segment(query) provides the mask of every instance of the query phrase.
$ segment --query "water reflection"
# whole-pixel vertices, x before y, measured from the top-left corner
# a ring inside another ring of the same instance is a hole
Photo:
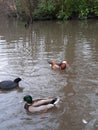
[[[22,92],[14,91],[7,93],[0,93],[0,103],[3,105],[0,107],[1,115],[0,120],[1,124],[0,128],[5,130],[10,129],[10,130],[14,129],[19,130],[17,129],[25,130],[23,129],[44,130],[62,130],[86,130],[90,129],[96,130],[98,125],[98,119],[95,113],[98,114],[97,110],[98,106],[98,72],[98,45],[97,43],[98,39],[97,35],[98,29],[98,24],[96,20],[84,21],[70,21],[62,22],[50,21],[34,22],[29,28],[25,28],[23,23],[16,21],[11,21],[5,20],[3,23],[1,19],[0,30],[0,80],[11,79],[13,80],[16,77],[20,77],[23,79],[19,85],[24,88]],[[23,107],[24,103],[20,102],[25,94],[31,94],[35,98],[50,97],[59,96],[61,99],[61,101],[57,108],[49,111],[45,115],[43,119],[41,114],[30,114],[26,113]],[[55,71],[50,68],[47,61],[52,59],[61,60],[67,60],[70,66],[70,71]],[[86,125],[83,120],[87,121]]]

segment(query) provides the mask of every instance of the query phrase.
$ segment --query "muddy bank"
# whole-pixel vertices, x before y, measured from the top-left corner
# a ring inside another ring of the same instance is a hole
[[[15,0],[0,0],[0,16],[11,16],[9,17],[13,16],[16,16],[16,7],[14,1]]]

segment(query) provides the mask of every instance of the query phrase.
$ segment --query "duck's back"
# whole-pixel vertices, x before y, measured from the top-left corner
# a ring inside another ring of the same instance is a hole
[[[13,81],[7,80],[8,81],[4,81],[0,82],[0,89],[7,90],[8,89],[12,89],[18,87],[18,84]]]

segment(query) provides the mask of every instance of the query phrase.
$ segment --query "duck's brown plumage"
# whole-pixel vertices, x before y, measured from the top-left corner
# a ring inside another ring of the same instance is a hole
[[[51,64],[51,68],[55,70],[57,69],[61,69],[62,70],[66,69],[68,63],[66,62],[68,61],[63,61],[59,63],[58,64],[55,60],[47,63]]]

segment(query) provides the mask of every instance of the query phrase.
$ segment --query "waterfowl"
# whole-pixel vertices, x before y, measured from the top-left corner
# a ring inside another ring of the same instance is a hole
[[[47,110],[51,108],[55,107],[55,105],[59,102],[59,98],[53,98],[49,99],[51,98],[45,99],[39,99],[33,100],[32,97],[33,96],[27,95],[25,96],[24,96],[23,100],[26,102],[24,106],[25,109],[29,112],[33,113],[42,111]]]
[[[48,61],[48,62],[51,66],[52,69],[56,70],[57,69],[61,69],[62,70],[66,69],[66,68],[68,65],[67,61],[62,61],[59,63],[58,64],[55,60],[53,61]]]
[[[11,80],[7,80],[0,82],[0,89],[3,90],[9,90],[13,89],[17,87],[19,87],[19,83],[21,80],[21,78],[17,78],[13,81]]]
[[[26,27],[24,28],[28,28],[30,24],[30,23],[31,22],[27,21],[24,26]]]

